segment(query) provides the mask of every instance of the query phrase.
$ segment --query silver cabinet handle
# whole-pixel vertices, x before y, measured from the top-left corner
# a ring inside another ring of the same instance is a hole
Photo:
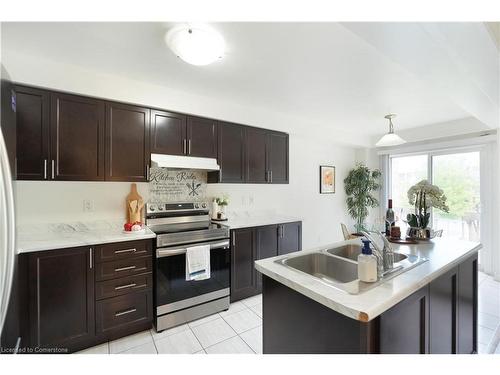
[[[232,232],[232,246],[235,247],[235,232]]]
[[[93,248],[90,248],[89,257],[89,268],[92,269],[93,267]]]
[[[117,317],[132,313],[137,311],[136,307],[131,309],[119,312],[117,312],[115,313],[115,317]]]
[[[185,138],[183,141],[183,153],[186,154],[187,154],[187,141]]]
[[[188,155],[191,155],[191,139],[189,139],[188,142]]]
[[[55,179],[55,162],[53,158],[51,161],[51,175],[52,179]]]
[[[146,180],[149,181],[150,177],[150,169],[149,164],[146,164]]]
[[[132,266],[123,267],[119,268],[115,268],[115,270],[113,271],[117,272],[129,270],[135,269],[137,267],[134,265]]]
[[[156,254],[157,258],[160,258],[172,256],[185,254],[187,251],[187,249],[183,247],[178,247],[180,248],[160,248],[156,250]],[[200,243],[197,245],[206,245],[206,244],[210,245],[210,249],[213,250],[218,250],[220,249],[225,250],[229,248],[229,242],[227,239],[226,241],[211,243]]]
[[[135,287],[138,284],[134,283],[130,283],[132,284],[129,284],[117,286],[113,289],[118,290],[129,288]]]
[[[270,182],[272,183],[273,178],[272,171],[272,170],[269,171],[270,175]]]
[[[115,250],[114,253],[116,254],[127,253],[132,252],[132,253],[136,252],[136,248],[131,248],[129,249]]]
[[[47,166],[48,162],[47,159],[44,159],[44,178],[46,181],[48,177],[47,170]]]

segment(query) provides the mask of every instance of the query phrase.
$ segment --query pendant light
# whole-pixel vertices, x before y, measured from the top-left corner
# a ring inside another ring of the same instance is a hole
[[[223,37],[216,31],[206,25],[200,24],[181,24],[169,30],[165,36],[165,41],[168,46],[173,52],[178,57],[189,64],[201,66],[210,64],[223,57],[225,49],[225,43]]]
[[[404,140],[396,134],[394,132],[394,126],[392,122],[392,119],[397,115],[393,114],[389,114],[383,117],[389,120],[389,132],[382,137],[376,144],[377,147],[382,147],[395,146],[400,145],[406,143],[406,141]]]

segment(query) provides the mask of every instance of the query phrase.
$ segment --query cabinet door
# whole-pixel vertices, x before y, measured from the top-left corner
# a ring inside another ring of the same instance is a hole
[[[151,110],[151,153],[167,154],[172,155],[183,155],[187,153],[186,124],[186,116],[174,113],[155,110]]]
[[[217,158],[217,122],[214,120],[190,116],[187,119],[187,135],[188,141],[187,150],[187,154],[191,156],[200,157]]]
[[[255,231],[253,228],[245,228],[232,231],[231,258],[231,302],[236,301],[254,295],[258,293],[258,288],[256,278],[256,273],[254,267],[254,262],[256,258]]]
[[[478,315],[477,311],[478,307],[478,275],[477,271],[478,263],[477,253],[467,259],[459,265],[458,276],[458,354],[468,354],[477,352],[477,329]]]
[[[457,327],[457,303],[458,281],[458,267],[451,270],[430,283],[429,290],[430,295],[429,332],[429,350],[431,354],[455,354],[457,351],[456,341]]]
[[[278,255],[288,254],[289,253],[299,251],[301,250],[302,240],[301,222],[293,222],[291,223],[280,224],[279,233],[279,246]]]
[[[268,169],[270,172],[270,182],[280,184],[289,183],[289,153],[288,134],[276,132],[270,132],[268,135],[268,145],[267,149],[268,165]]]
[[[258,260],[273,257],[278,255],[278,237],[279,225],[267,225],[269,226],[256,227],[256,260]],[[262,286],[262,275],[256,269],[255,271],[256,272],[257,286],[260,293]]]
[[[220,178],[219,182],[238,183],[244,182],[244,127],[239,125],[226,123],[219,123],[218,138],[218,160],[221,168],[220,173]]]
[[[87,340],[92,340],[95,334],[94,299],[94,271],[92,261],[91,250],[87,247],[60,250],[53,250],[30,254],[29,263],[29,274],[31,337],[31,346],[70,348],[81,345]]]
[[[17,143],[16,147],[17,161],[17,178],[23,180],[45,180],[49,178],[49,128],[50,95],[47,91],[29,88],[21,86],[16,86],[17,105],[16,120],[16,133]]]
[[[52,179],[59,180],[104,180],[104,140],[105,106],[103,101],[78,96],[55,93],[51,93],[51,173]]]
[[[106,157],[105,161],[106,169],[106,180],[113,181],[147,181],[150,156],[149,151],[149,131],[150,109],[117,103],[106,103]]]
[[[380,331],[380,354],[426,354],[429,350],[428,340],[429,302],[429,287],[426,286],[408,297],[384,313],[379,317]]]
[[[245,135],[245,174],[247,183],[266,183],[270,178],[270,174],[268,174],[267,165],[266,150],[267,136],[268,132],[266,130],[247,127]]]

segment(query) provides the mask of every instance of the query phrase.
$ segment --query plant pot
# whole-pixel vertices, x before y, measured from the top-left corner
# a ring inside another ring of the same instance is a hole
[[[428,240],[432,238],[433,236],[433,232],[431,228],[427,228],[409,227],[407,231],[407,237],[417,240]]]

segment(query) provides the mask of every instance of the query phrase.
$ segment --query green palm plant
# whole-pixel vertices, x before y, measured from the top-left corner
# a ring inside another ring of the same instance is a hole
[[[371,170],[362,163],[358,163],[354,169],[352,169],[344,180],[345,190],[347,197],[346,201],[349,215],[356,221],[356,231],[358,232],[364,229],[364,222],[369,213],[368,208],[373,208],[378,206],[379,204],[378,200],[372,195],[372,192],[379,190],[381,186],[379,180],[381,176],[381,172],[377,169]]]

